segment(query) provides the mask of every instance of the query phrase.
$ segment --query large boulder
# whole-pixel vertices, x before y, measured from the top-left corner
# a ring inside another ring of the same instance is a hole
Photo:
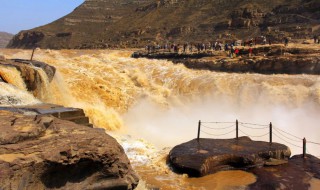
[[[275,163],[281,164],[286,163],[291,154],[290,150],[287,146],[277,143],[271,143],[260,141],[253,141],[248,137],[241,137],[237,139],[195,139],[185,143],[176,146],[169,152],[169,163],[179,172],[186,173],[191,176],[197,176],[195,177],[203,176],[220,171],[232,169],[246,169],[259,166],[268,165]]]
[[[0,111],[0,169],[1,173],[0,178],[0,189],[107,189],[134,189],[138,183],[138,178],[131,166],[129,161],[122,148],[115,139],[106,134],[101,130],[78,125],[72,122],[61,120],[47,116],[26,116],[6,111]]]

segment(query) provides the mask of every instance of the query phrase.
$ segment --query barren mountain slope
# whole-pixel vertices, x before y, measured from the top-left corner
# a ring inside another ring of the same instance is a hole
[[[163,43],[172,42],[179,43],[190,42],[211,41],[218,38],[224,39],[245,39],[261,35],[269,35],[275,40],[280,40],[285,36],[289,36],[293,38],[309,38],[316,34],[320,34],[320,0],[314,0],[199,0],[122,0],[118,1],[106,0],[87,0],[70,14],[50,24],[27,31],[23,31],[16,35],[9,45],[9,47],[20,48],[30,48],[38,46],[45,48],[103,48],[116,46],[117,47],[142,47],[149,43]]]
[[[10,40],[12,39],[13,35],[13,34],[8,33],[4,32],[0,32],[0,48],[2,48],[6,47]]]

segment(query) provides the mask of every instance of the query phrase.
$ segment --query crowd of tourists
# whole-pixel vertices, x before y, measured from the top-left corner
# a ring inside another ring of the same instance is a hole
[[[181,44],[171,43],[167,43],[163,45],[146,45],[145,49],[148,53],[161,52],[187,53],[211,53],[214,51],[225,51],[231,58],[236,57],[245,52],[250,56],[253,54],[255,45],[272,45],[272,38],[267,39],[265,36],[261,36],[245,41],[239,40],[227,42],[223,43],[222,41],[216,41],[204,43],[185,43]],[[284,46],[288,46],[289,42],[289,38],[285,37],[283,40]],[[320,43],[320,36],[314,36],[314,43]],[[244,51],[246,46],[249,47]]]
[[[252,54],[253,50],[253,46],[260,44],[267,44],[267,42],[266,37],[262,36],[263,37],[251,39],[246,41],[240,41],[240,40],[223,43],[221,41],[217,41],[205,43],[189,43],[179,44],[171,43],[173,44],[155,45],[148,45],[144,48],[148,53],[159,52],[165,52],[186,53],[211,53],[214,51],[225,51],[230,57],[239,56],[240,52],[243,52],[244,48],[244,47],[248,46],[249,47],[247,51],[250,57]],[[269,40],[269,45],[271,45],[271,40]],[[241,45],[243,47],[240,49]]]

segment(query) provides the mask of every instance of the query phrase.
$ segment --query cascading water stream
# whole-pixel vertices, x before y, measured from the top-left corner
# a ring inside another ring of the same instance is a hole
[[[156,150],[166,147],[170,147],[192,139],[196,137],[197,125],[198,120],[209,121],[234,121],[238,119],[244,122],[267,124],[271,122],[278,128],[314,141],[319,141],[317,135],[320,131],[318,124],[318,116],[320,112],[320,77],[312,75],[273,75],[220,73],[201,70],[194,70],[188,69],[181,64],[174,64],[170,61],[160,60],[136,59],[130,58],[131,51],[78,50],[63,50],[59,51],[47,50],[37,50],[34,59],[45,62],[57,68],[57,73],[52,82],[46,86],[49,96],[38,97],[44,102],[82,108],[96,127],[101,127],[113,131],[128,152],[130,158],[132,154],[132,162],[141,165],[159,156],[147,157],[144,161],[144,155],[153,153],[159,155]],[[6,58],[28,58],[29,54],[22,50],[14,53],[5,52]],[[310,146],[307,151],[315,155],[320,155],[320,147]],[[302,149],[288,145],[294,154],[301,154]],[[246,131],[254,136],[261,134],[255,131]],[[236,134],[230,134],[221,138],[234,138]],[[268,141],[268,137],[252,139]],[[280,143],[287,144],[276,137],[273,139]],[[164,168],[166,164],[160,164],[159,168]],[[211,138],[203,133],[203,137]]]

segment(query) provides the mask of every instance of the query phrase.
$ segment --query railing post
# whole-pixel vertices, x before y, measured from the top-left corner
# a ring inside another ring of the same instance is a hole
[[[199,141],[200,135],[201,121],[200,119],[198,123],[198,128],[197,141]]]
[[[238,141],[238,120],[236,120],[236,138]]]
[[[303,158],[306,158],[306,140],[304,137],[303,142]]]
[[[33,49],[30,61],[34,60],[33,59],[34,53],[36,48],[33,48]]]
[[[269,132],[269,141],[271,145],[272,141],[272,124],[270,121],[269,128],[270,131]]]

